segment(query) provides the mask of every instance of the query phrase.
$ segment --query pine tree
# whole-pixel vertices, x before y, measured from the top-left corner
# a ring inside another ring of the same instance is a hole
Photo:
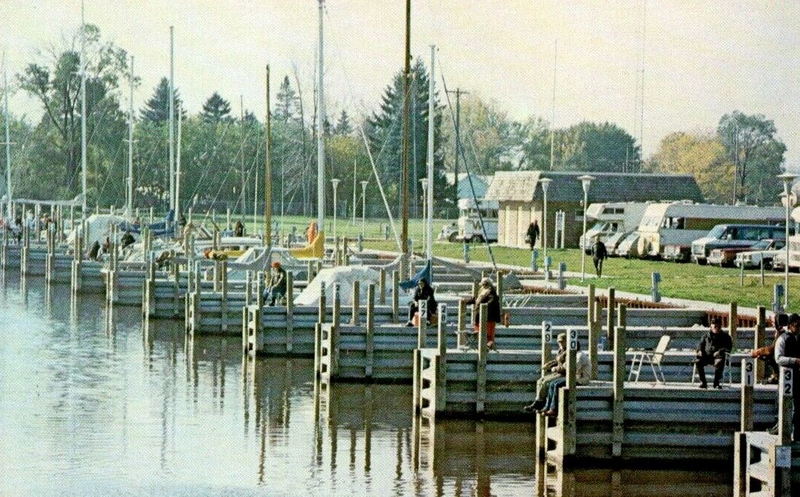
[[[291,86],[288,75],[286,75],[280,85],[279,90],[276,96],[276,102],[273,116],[275,120],[285,123],[292,119],[296,119],[297,109],[297,102],[298,98],[296,92]]]
[[[334,129],[334,134],[341,135],[348,135],[353,132],[353,128],[350,122],[349,116],[346,110],[342,110],[338,121]]]
[[[163,77],[155,89],[152,97],[145,102],[145,106],[141,111],[141,116],[142,120],[158,124],[166,122],[169,117],[169,82],[167,78]],[[186,115],[185,110],[183,110],[182,101],[179,95],[178,89],[174,87],[174,99],[175,119],[177,119],[179,108],[184,118]]]
[[[231,121],[232,119],[230,115],[231,107],[229,102],[223,98],[215,91],[206,101],[203,105],[201,113],[201,116],[204,122],[209,123],[217,123]]]

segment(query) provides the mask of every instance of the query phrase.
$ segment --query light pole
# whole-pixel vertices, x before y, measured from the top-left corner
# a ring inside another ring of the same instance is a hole
[[[366,209],[365,196],[366,188],[369,182],[363,179],[360,183],[362,188],[361,201],[362,199],[362,212],[361,229],[361,233],[363,239],[365,236],[365,213]]]
[[[789,245],[790,247],[789,240],[790,231],[789,227],[790,219],[790,211],[792,203],[791,198],[791,188],[793,181],[797,178],[796,174],[786,172],[777,176],[783,181],[784,189],[785,219],[785,254],[786,256],[784,278],[784,311],[788,311],[789,293]]]
[[[330,180],[332,184],[333,190],[333,238],[335,243],[337,235],[337,191],[338,185],[341,180],[334,178]]]
[[[577,178],[577,179],[581,181],[583,192],[583,219],[582,238],[585,238],[587,227],[587,219],[586,217],[587,213],[588,193],[591,183],[595,178],[589,175],[583,175]],[[581,281],[585,281],[585,260],[586,252],[585,248],[581,247],[579,242],[579,246],[581,251]]]
[[[422,210],[423,214],[421,217],[425,222],[422,223],[422,236],[421,238],[423,242],[422,246],[427,247],[426,239],[427,225],[427,209],[426,205],[427,191],[427,178],[420,178],[419,181],[421,185],[422,189]]]
[[[553,180],[549,178],[542,178],[540,181],[543,193],[543,217],[542,236],[543,256],[543,260],[546,261],[547,257],[547,241],[548,243],[547,234],[547,194],[549,185]]]

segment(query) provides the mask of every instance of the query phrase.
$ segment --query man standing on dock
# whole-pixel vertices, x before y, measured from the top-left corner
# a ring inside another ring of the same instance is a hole
[[[787,328],[787,331],[779,336],[775,344],[775,356],[777,364],[781,367],[791,368],[793,370],[794,392],[799,392],[798,387],[800,384],[800,315],[794,313],[789,316]],[[800,441],[800,395],[794,394],[793,399],[793,441]]]

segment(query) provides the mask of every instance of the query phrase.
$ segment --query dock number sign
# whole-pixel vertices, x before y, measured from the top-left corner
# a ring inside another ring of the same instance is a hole
[[[742,379],[744,386],[751,387],[754,385],[754,365],[752,360],[747,359],[743,359],[742,362]]]
[[[781,383],[780,388],[783,395],[789,397],[793,396],[793,370],[789,368],[783,367],[781,375]]]
[[[548,321],[543,321],[541,327],[542,325],[542,332],[544,343],[552,343],[552,322]]]
[[[577,330],[571,329],[569,331],[569,349],[573,351],[577,351],[578,347],[578,335]]]

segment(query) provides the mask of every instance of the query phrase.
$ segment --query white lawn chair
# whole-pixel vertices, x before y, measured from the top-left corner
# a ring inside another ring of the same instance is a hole
[[[656,383],[665,383],[665,378],[661,366],[661,362],[669,345],[671,338],[669,335],[663,335],[658,342],[657,347],[653,350],[638,350],[634,352],[631,369],[628,377],[628,381],[638,382],[644,361],[648,361],[654,376]]]

